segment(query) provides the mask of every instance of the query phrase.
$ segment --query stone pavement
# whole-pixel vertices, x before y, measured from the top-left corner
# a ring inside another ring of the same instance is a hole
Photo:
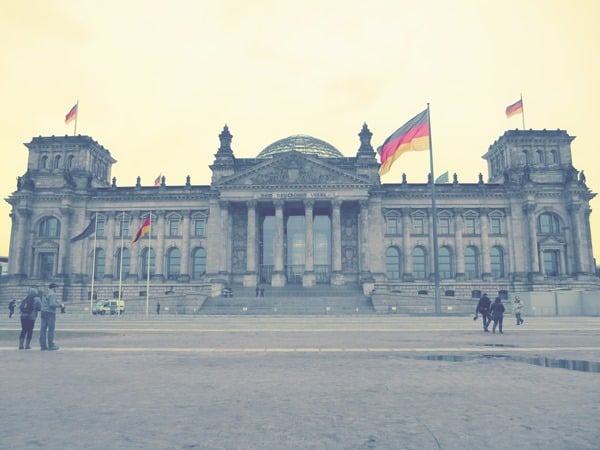
[[[18,320],[0,317],[0,330],[14,330],[14,341],[0,341],[3,424],[0,440],[1,449],[484,449],[596,449],[600,447],[600,317],[525,318],[525,325],[517,328],[509,315],[505,321],[505,335],[482,333],[480,321],[467,317],[350,316],[330,317],[237,317],[153,316],[91,317],[66,314],[57,318],[57,352],[17,351]],[[577,367],[581,370],[548,367],[544,365]],[[34,341],[39,336],[37,320]]]

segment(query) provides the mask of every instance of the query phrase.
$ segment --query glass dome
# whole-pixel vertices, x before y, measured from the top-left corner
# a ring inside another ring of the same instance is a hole
[[[304,154],[327,158],[340,158],[344,155],[334,147],[326,142],[310,136],[304,135],[294,135],[277,141],[264,148],[257,156],[257,158],[269,158],[275,155],[291,151],[297,151]]]

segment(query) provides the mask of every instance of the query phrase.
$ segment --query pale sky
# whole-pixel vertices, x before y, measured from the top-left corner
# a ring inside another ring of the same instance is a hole
[[[341,0],[263,1],[151,0],[0,0],[0,109],[2,161],[0,188],[3,199],[16,189],[16,177],[25,173],[27,160],[26,142],[37,136],[73,134],[73,123],[65,125],[64,116],[79,99],[78,134],[89,135],[109,150],[117,161],[112,172],[119,186],[133,186],[139,174],[143,185],[151,185],[159,173],[165,175],[167,185],[183,185],[188,174],[193,184],[210,185],[209,169],[219,145],[218,135],[226,123],[233,135],[232,149],[237,157],[254,157],[270,143],[294,134],[307,134],[326,141],[348,156],[354,156],[360,145],[358,134],[365,121],[373,134],[374,148],[430,102],[432,135],[436,174],[457,172],[459,182],[476,182],[480,172],[487,181],[487,165],[481,157],[504,131],[522,127],[521,115],[505,119],[504,108],[523,95],[526,129],[563,129],[576,138],[572,144],[574,167],[585,170],[588,185],[593,192],[600,192],[600,133],[598,129],[600,97],[600,2],[593,0],[424,0]],[[408,182],[424,182],[430,167],[427,151],[404,154],[381,181],[395,184],[405,171]],[[0,255],[8,255],[10,231],[10,205],[3,200],[0,204]],[[592,232],[596,258],[600,258],[600,199],[592,200]]]

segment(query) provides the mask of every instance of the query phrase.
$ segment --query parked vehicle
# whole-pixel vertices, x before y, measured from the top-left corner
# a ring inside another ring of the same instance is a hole
[[[103,315],[108,314],[112,315],[119,314],[123,314],[125,309],[125,304],[124,300],[111,299],[113,300],[103,300],[99,301],[93,306],[92,313],[94,315]]]

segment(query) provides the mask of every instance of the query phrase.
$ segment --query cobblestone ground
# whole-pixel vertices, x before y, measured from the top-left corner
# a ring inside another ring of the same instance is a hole
[[[516,327],[507,320],[504,335],[483,333],[470,317],[426,318],[361,316],[347,317],[89,317],[67,315],[57,318],[57,341],[62,349],[52,352],[16,350],[18,321],[0,318],[0,330],[14,330],[14,341],[0,341],[2,408],[1,449],[464,449],[598,449],[600,434],[600,338],[600,318],[527,318],[524,327]],[[587,361],[583,371],[529,364],[535,360],[569,365],[571,361]],[[33,337],[38,338],[39,322]]]

